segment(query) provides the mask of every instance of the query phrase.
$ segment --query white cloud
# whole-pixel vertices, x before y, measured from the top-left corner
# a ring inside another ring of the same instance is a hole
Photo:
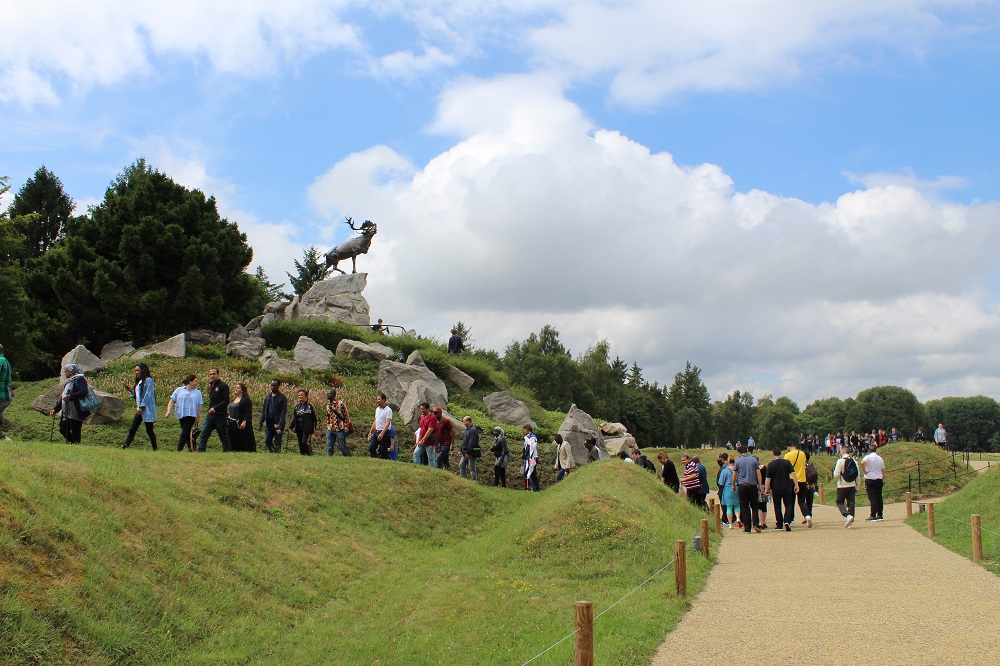
[[[993,250],[1000,240],[1000,203],[960,206],[933,202],[912,188],[896,185],[859,190],[818,206],[761,192],[735,193],[731,179],[716,165],[681,166],[667,153],[655,153],[616,132],[598,129],[552,85],[531,76],[465,82],[444,93],[434,129],[460,134],[457,144],[419,168],[384,146],[350,156],[316,180],[309,197],[332,220],[350,211],[369,211],[381,230],[360,269],[370,272],[368,297],[379,317],[424,331],[442,330],[459,318],[469,324],[480,344],[498,349],[551,322],[574,353],[607,336],[615,353],[638,361],[648,376],[667,383],[688,358],[700,366],[715,395],[750,386],[805,401],[829,395],[847,396],[875,383],[913,385],[927,398],[999,373],[1000,307],[978,286],[997,263]]]
[[[906,168],[896,172],[879,172],[863,174],[851,172],[844,172],[850,182],[860,185],[867,188],[897,186],[909,188],[930,196],[936,196],[946,191],[963,189],[969,186],[969,180],[963,177],[942,175],[931,179],[920,179],[912,168]]]

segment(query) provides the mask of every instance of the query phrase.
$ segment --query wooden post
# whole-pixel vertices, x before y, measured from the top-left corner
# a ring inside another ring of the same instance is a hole
[[[703,556],[708,557],[709,555],[709,521],[705,519],[700,520],[702,552]]]
[[[927,503],[927,518],[928,522],[927,525],[928,532],[928,536],[932,538],[936,536],[935,528],[934,515],[934,503]]]
[[[912,516],[912,493],[908,491],[905,495],[906,513],[906,517],[909,518]]]
[[[983,560],[983,553],[981,531],[981,518],[979,514],[973,514],[971,517],[973,545],[973,559],[975,562],[979,562]]]
[[[674,552],[675,554],[675,576],[677,596],[681,598],[686,597],[687,580],[686,565],[686,543],[682,539],[675,542]]]
[[[575,605],[574,619],[575,637],[575,653],[574,666],[593,666],[594,662],[593,603],[588,601],[577,601]]]
[[[715,504],[713,507],[713,517],[714,527],[716,534],[721,534],[721,516],[722,504]]]
[[[825,489],[824,484],[820,483],[819,486],[819,500],[820,504],[824,504],[825,502]]]

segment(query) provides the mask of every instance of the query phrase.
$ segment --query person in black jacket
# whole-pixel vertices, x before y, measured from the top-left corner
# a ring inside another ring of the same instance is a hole
[[[228,433],[231,451],[256,452],[256,444],[252,424],[252,402],[247,392],[246,384],[239,382],[235,385],[233,398],[228,407]]]
[[[227,423],[228,407],[230,400],[230,391],[228,385],[220,379],[218,368],[211,368],[208,373],[210,381],[208,395],[208,411],[203,422],[202,429],[198,444],[198,452],[206,452],[208,438],[214,429],[218,433],[224,452],[231,452],[231,445],[228,436],[229,432]]]
[[[59,400],[49,413],[50,417],[54,417],[56,413],[61,413],[60,426],[60,432],[68,443],[81,443],[82,422],[90,416],[90,412],[83,410],[80,405],[80,400],[88,395],[89,386],[81,368],[77,364],[71,363],[64,368],[64,374],[67,380]]]
[[[662,467],[659,476],[666,485],[672,489],[675,493],[679,492],[680,481],[674,463],[668,459],[667,453],[659,452],[658,459]]]
[[[258,426],[263,426],[265,431],[265,447],[268,452],[281,453],[282,440],[287,418],[287,397],[280,391],[281,381],[275,378],[270,384],[271,392],[264,398]]]
[[[477,464],[480,456],[481,458],[481,450],[479,442],[479,430],[474,426],[470,417],[467,416],[462,419],[466,429],[460,450],[461,458],[459,467],[461,477],[468,478],[471,474],[471,478],[474,482],[478,480]]]
[[[316,428],[317,416],[314,408],[308,401],[308,390],[300,389],[297,394],[298,401],[295,406],[292,421],[290,426],[297,436],[301,455],[312,455],[311,440]]]

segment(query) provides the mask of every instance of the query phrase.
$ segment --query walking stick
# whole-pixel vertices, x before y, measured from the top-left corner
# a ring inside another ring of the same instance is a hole
[[[56,418],[54,415],[52,418],[50,430],[50,443],[53,439],[54,431],[54,425]]]

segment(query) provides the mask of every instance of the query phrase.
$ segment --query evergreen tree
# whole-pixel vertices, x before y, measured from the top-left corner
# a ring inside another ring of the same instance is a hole
[[[678,446],[685,448],[698,446],[708,441],[711,430],[711,404],[709,392],[700,377],[700,369],[688,361],[683,371],[676,374],[674,381],[668,393],[668,400],[673,416],[673,435]]]
[[[303,251],[303,261],[294,260],[296,275],[286,273],[295,294],[302,296],[316,283],[324,279],[326,275],[325,259],[315,246],[311,246]]]
[[[64,237],[67,223],[71,216],[75,205],[73,201],[65,192],[59,178],[42,165],[14,196],[8,212],[16,228],[25,238],[25,246],[27,257],[36,257],[42,255]]]
[[[267,297],[267,302],[271,302],[285,300],[289,300],[291,296],[281,291],[284,286],[284,283],[277,284],[270,281],[262,266],[258,266],[254,275]]]
[[[558,331],[550,325],[545,325],[538,334],[533,333],[523,342],[514,341],[506,348],[503,361],[503,368],[513,382],[532,389],[540,403],[547,409],[567,411],[574,402],[582,409],[592,408],[593,394],[583,385],[579,368],[560,341]]]

